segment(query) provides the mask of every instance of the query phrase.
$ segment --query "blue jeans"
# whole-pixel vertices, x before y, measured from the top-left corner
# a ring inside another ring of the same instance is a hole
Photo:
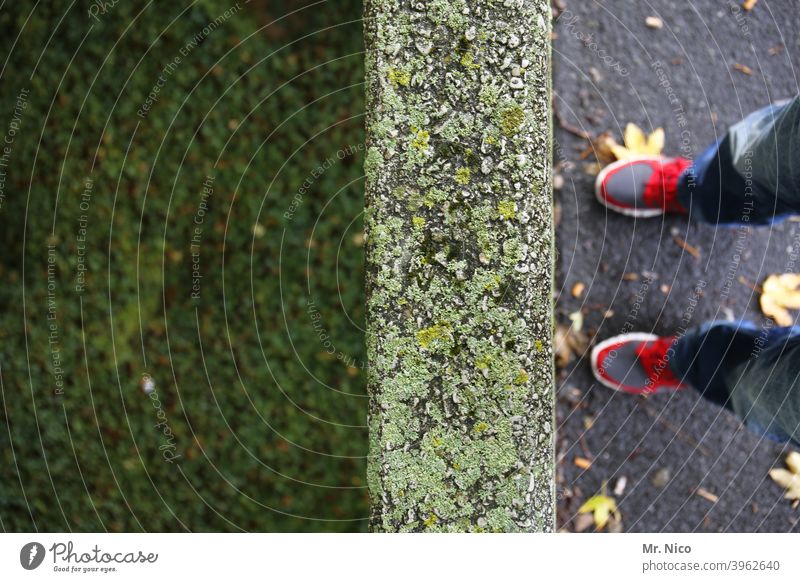
[[[676,375],[696,388],[704,397],[736,413],[750,429],[780,442],[793,441],[800,445],[800,327],[779,328],[769,324],[761,327],[749,322],[711,322],[691,330],[677,340],[670,354],[670,365]],[[791,100],[756,111],[730,129],[726,136],[705,151],[681,179],[679,185],[679,200],[695,219],[719,225],[768,225],[791,214],[800,214],[800,96]]]
[[[676,375],[699,391],[704,397],[736,413],[748,428],[779,442],[791,440],[800,445],[800,327],[776,327],[770,324],[760,327],[750,322],[710,322],[690,331],[678,339],[670,354],[670,366]]]
[[[742,121],[731,127],[724,137],[701,154],[678,182],[678,199],[694,219],[718,225],[769,225],[775,221],[800,212],[800,96],[786,102],[766,107],[751,114]]]

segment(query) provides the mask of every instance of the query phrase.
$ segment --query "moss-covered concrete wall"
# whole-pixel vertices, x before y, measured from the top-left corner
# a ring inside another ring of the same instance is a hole
[[[554,527],[554,399],[552,337],[553,232],[550,181],[550,14],[547,0],[366,0],[367,95],[366,218],[368,275],[367,288],[371,456],[368,469],[373,531],[552,531]]]

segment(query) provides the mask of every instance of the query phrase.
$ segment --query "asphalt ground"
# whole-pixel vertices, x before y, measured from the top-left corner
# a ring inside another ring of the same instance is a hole
[[[555,159],[563,184],[557,191],[559,292],[557,307],[559,322],[569,324],[568,314],[582,312],[584,333],[595,342],[629,330],[669,335],[682,327],[717,319],[749,319],[764,325],[755,288],[768,275],[792,268],[791,254],[800,248],[800,222],[787,222],[770,228],[746,229],[715,227],[678,216],[636,221],[607,211],[593,199],[593,156],[580,132],[595,136],[610,130],[620,141],[625,124],[632,121],[649,132],[658,126],[666,129],[666,154],[695,156],[750,111],[797,93],[800,58],[800,11],[795,0],[761,0],[747,13],[735,2],[704,0],[657,2],[618,0],[564,0],[554,26],[554,102],[557,109]],[[616,497],[622,517],[621,530],[643,532],[800,531],[800,512],[783,499],[783,490],[768,478],[769,468],[780,465],[787,448],[748,432],[736,417],[699,397],[694,391],[643,398],[614,393],[592,381],[587,350],[559,373],[558,424],[558,482],[560,527],[574,531],[580,503],[606,486],[610,494],[623,476],[627,485]],[[660,17],[663,28],[652,28],[645,23],[648,16]],[[586,288],[577,298],[571,292],[579,282]]]

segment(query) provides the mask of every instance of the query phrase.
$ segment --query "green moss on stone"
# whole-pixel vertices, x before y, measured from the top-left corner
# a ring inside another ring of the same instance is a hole
[[[422,130],[417,130],[414,134],[411,143],[411,147],[420,150],[425,150],[428,148],[429,144],[430,135],[428,131]]]
[[[516,203],[512,200],[508,199],[504,199],[498,202],[497,210],[500,217],[506,220],[512,220],[516,218]]]
[[[373,182],[377,179],[378,171],[383,163],[383,159],[378,148],[370,147],[367,151],[365,158],[364,167],[365,175],[368,182]]]
[[[438,324],[418,331],[416,337],[419,344],[423,349],[427,349],[435,342],[447,339],[450,335],[450,330],[448,326]]]
[[[454,178],[456,182],[462,185],[466,185],[470,183],[471,175],[471,169],[464,167],[457,169]]]
[[[388,78],[393,85],[407,87],[409,84],[411,79],[411,75],[406,71],[400,69],[392,68],[388,72]]]
[[[522,108],[517,105],[513,105],[503,110],[500,114],[501,132],[508,137],[512,137],[518,133],[525,117],[525,114]]]
[[[474,54],[470,51],[466,51],[462,56],[460,60],[460,64],[467,69],[480,69],[480,65],[476,64]]]

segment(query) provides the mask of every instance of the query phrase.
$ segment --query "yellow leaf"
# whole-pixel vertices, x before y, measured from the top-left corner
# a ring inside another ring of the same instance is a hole
[[[786,490],[785,499],[800,499],[800,475],[784,469],[777,468],[769,471],[769,475],[775,482]]]
[[[659,155],[664,148],[665,138],[665,131],[661,128],[657,128],[654,132],[649,135],[647,139],[647,151],[653,155]]]
[[[624,133],[624,146],[619,144],[611,137],[604,137],[600,144],[603,151],[607,150],[611,152],[615,158],[619,160],[646,155],[657,156],[661,154],[664,146],[665,135],[663,128],[658,128],[651,134],[647,137],[639,127],[632,123],[628,123]]]
[[[791,326],[794,321],[788,309],[800,309],[800,274],[791,274],[771,275],[763,282],[760,300],[761,309],[764,314],[774,319],[778,325],[786,327]]]
[[[617,509],[616,501],[611,497],[604,495],[595,495],[584,502],[582,506],[579,508],[578,513],[592,513],[594,521],[598,529],[602,529],[606,526],[612,514],[618,521],[619,517],[619,513]]]
[[[621,145],[614,143],[610,145],[611,152],[618,159],[626,159],[635,155],[635,153]]]
[[[647,147],[647,139],[643,132],[639,127],[632,123],[628,123],[625,130],[624,139],[625,146],[630,150],[637,151],[641,151]]]
[[[792,472],[796,474],[800,474],[800,452],[792,451],[786,456],[785,461],[787,466]]]
[[[785,462],[788,469],[776,468],[769,471],[769,475],[775,482],[786,490],[784,498],[789,500],[800,501],[800,453],[793,451],[785,457]]]

